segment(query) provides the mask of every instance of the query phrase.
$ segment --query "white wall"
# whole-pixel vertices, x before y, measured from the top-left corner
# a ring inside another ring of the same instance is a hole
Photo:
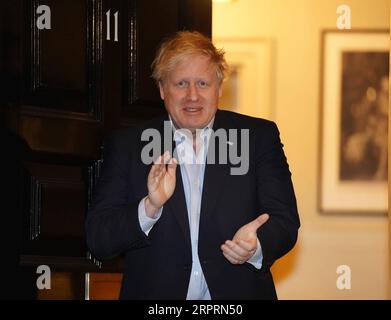
[[[324,29],[336,29],[336,7],[342,3],[349,5],[352,11],[352,28],[377,28],[388,29],[390,21],[390,0],[347,0],[342,2],[334,0],[237,0],[228,4],[213,4],[213,37],[217,39],[222,38],[268,38],[273,42],[273,75],[271,79],[272,111],[269,117],[277,122],[291,169],[302,223],[297,246],[294,250],[275,264],[272,270],[276,280],[278,294],[280,299],[387,299],[388,290],[388,224],[387,217],[377,216],[327,216],[318,212],[317,204],[319,153],[319,123],[320,117],[319,96],[321,32]],[[343,264],[350,265],[352,272],[352,290],[337,290],[336,285],[336,267]]]

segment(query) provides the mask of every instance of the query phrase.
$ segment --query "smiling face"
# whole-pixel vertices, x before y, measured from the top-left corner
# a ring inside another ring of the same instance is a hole
[[[217,110],[219,98],[221,95],[221,87],[217,77],[215,65],[211,63],[208,57],[200,55],[191,56],[183,60],[176,65],[159,84],[161,98],[164,100],[165,106],[176,126],[192,130],[205,127],[211,121]]]

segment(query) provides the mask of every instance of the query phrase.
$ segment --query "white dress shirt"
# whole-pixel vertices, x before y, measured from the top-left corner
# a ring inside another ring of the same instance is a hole
[[[173,123],[174,137],[176,144],[177,157],[181,172],[188,214],[192,252],[192,267],[187,296],[187,300],[211,300],[211,298],[198,256],[198,241],[201,201],[207,150],[210,136],[214,119],[212,119],[210,123],[204,128],[196,131],[196,142],[193,146],[193,136],[189,130],[183,129],[175,129]],[[140,201],[138,209],[139,218],[141,229],[148,235],[153,226],[158,220],[162,213],[164,207],[160,208],[154,219],[150,218],[146,215],[145,206],[145,197]],[[258,245],[255,253],[248,262],[252,264],[255,268],[260,269],[262,265],[262,250],[258,239]]]

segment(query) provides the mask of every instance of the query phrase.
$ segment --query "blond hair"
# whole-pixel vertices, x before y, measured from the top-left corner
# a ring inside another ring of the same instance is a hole
[[[202,55],[208,57],[211,63],[215,65],[216,69],[216,74],[220,85],[228,72],[228,65],[224,57],[225,52],[221,49],[217,49],[213,44],[209,38],[198,32],[185,31],[181,31],[168,38],[162,43],[157,52],[151,67],[153,71],[152,76],[158,85],[166,77],[168,73],[172,71],[176,65],[188,57],[196,55]]]

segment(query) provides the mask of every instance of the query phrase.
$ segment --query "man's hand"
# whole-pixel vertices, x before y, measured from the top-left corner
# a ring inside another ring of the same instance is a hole
[[[242,264],[249,260],[253,256],[256,251],[257,247],[257,236],[256,232],[258,228],[262,226],[269,218],[269,214],[262,214],[249,223],[241,227],[235,234],[232,240],[227,240],[221,247],[224,256],[233,264]]]
[[[159,156],[159,157],[152,166],[147,179],[148,195],[145,201],[145,205],[146,213],[150,218],[154,218],[157,212],[172,195],[175,189],[176,181],[176,172],[177,162],[175,158],[171,158],[167,150],[163,155]]]

